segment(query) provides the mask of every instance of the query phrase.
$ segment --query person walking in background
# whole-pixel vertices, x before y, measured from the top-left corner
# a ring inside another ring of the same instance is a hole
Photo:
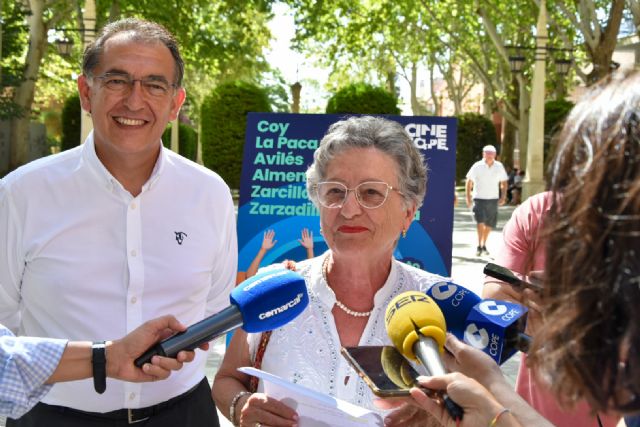
[[[488,145],[483,148],[483,158],[472,165],[466,176],[467,179],[465,189],[467,207],[473,207],[474,216],[477,226],[478,245],[476,255],[490,255],[485,245],[492,229],[496,227],[497,221],[497,208],[506,202],[508,176],[502,163],[496,160],[496,148],[492,145]]]
[[[16,170],[0,181],[0,240],[7,248],[0,255],[0,323],[29,336],[66,338],[79,341],[104,340],[125,335],[148,320],[171,312],[187,326],[227,307],[237,271],[237,247],[234,209],[230,189],[217,174],[164,148],[160,139],[169,121],[175,120],[186,96],[182,83],[184,64],[175,38],[162,25],[131,18],[107,24],[94,42],[86,48],[78,88],[83,109],[90,112],[94,130],[80,147],[37,160]],[[143,422],[146,427],[181,426],[218,426],[218,417],[205,374],[206,353],[198,351],[194,361],[162,382],[140,384],[108,379],[105,393],[97,394],[90,379],[54,385],[43,401],[18,420],[8,419],[7,426],[85,427]],[[96,381],[104,381],[104,371],[93,374]]]

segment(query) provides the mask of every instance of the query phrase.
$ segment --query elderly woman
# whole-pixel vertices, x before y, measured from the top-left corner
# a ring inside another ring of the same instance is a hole
[[[245,426],[294,426],[297,418],[293,410],[261,393],[249,393],[250,377],[237,371],[238,366],[256,366],[256,354],[263,355],[260,368],[288,380],[364,407],[375,410],[372,393],[339,353],[341,346],[374,345],[390,344],[384,325],[384,312],[393,297],[407,290],[425,290],[445,278],[412,267],[394,259],[392,255],[397,242],[409,227],[424,198],[426,186],[426,169],[420,154],[403,128],[398,123],[377,117],[354,117],[336,123],[331,126],[314,155],[314,161],[307,171],[307,188],[310,198],[319,209],[322,233],[330,250],[320,256],[298,263],[296,268],[305,278],[310,298],[309,307],[294,321],[272,333],[265,348],[261,335],[236,332],[214,382],[213,395],[217,405],[234,424]],[[427,413],[407,405],[386,416],[387,425],[425,425]]]
[[[615,73],[590,90],[571,112],[557,140],[557,153],[553,162],[549,208],[545,209],[541,237],[546,254],[544,269],[544,289],[540,300],[541,322],[536,329],[527,364],[540,376],[560,405],[571,407],[584,400],[598,414],[626,415],[628,424],[637,423],[640,410],[640,71]],[[454,400],[467,409],[486,408],[493,401],[493,412],[485,415],[483,426],[493,417],[497,425],[542,425],[541,421],[533,422],[516,394],[506,394],[489,363],[481,363],[470,348],[450,340],[448,347],[457,359],[448,366],[475,378],[489,389],[490,393],[460,374],[425,380],[424,385],[447,389]],[[412,392],[424,406],[439,416],[448,425],[453,425],[452,421],[416,389]],[[566,415],[556,425],[602,425],[597,420],[589,424]],[[512,412],[503,412],[502,406]]]

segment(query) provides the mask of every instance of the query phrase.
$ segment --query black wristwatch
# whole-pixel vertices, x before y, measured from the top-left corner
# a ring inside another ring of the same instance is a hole
[[[94,388],[97,393],[102,394],[106,389],[106,347],[104,341],[100,341],[92,343],[92,360],[93,378]]]

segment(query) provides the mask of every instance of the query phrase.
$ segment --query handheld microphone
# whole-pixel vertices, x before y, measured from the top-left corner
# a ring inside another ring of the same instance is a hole
[[[544,287],[538,283],[531,283],[523,280],[517,277],[514,272],[506,268],[493,263],[487,263],[484,268],[483,271],[485,275],[492,277],[512,285],[516,289],[521,287],[528,288],[541,293]]]
[[[441,282],[435,284],[427,291],[427,295],[431,297],[443,312],[449,332],[455,335],[458,339],[479,349],[490,355],[499,365],[518,351],[528,351],[531,339],[523,333],[526,323],[526,314],[528,310],[523,306],[519,304],[496,300],[483,300],[473,292],[460,285],[450,282]]]
[[[466,327],[466,320],[473,307],[478,303],[482,301],[481,297],[472,291],[452,282],[439,282],[430,287],[425,294],[431,297],[442,311],[445,318],[448,331],[458,338],[459,340],[463,340]]]
[[[506,301],[489,299],[485,299],[473,307],[467,319],[467,325],[465,329],[463,341],[470,345],[483,351],[491,356],[500,365],[519,350],[524,352],[528,351],[531,339],[524,331],[528,309],[522,305]]]
[[[408,359],[418,360],[431,375],[439,376],[447,373],[439,354],[443,353],[446,336],[446,325],[443,313],[431,298],[423,293],[415,291],[409,291],[398,295],[390,302],[385,315],[385,323],[387,332],[394,346]],[[461,420],[463,416],[463,410],[445,393],[439,393],[450,416],[455,420]]]
[[[233,290],[230,295],[231,306],[190,326],[184,331],[170,337],[149,348],[146,352],[135,360],[135,365],[140,368],[145,363],[149,362],[154,355],[170,357],[175,357],[179,351],[195,349],[204,343],[233,330],[241,326],[247,332],[262,332],[280,327],[297,317],[308,305],[309,300],[304,278],[297,273],[284,269],[280,269],[261,273],[246,280]]]

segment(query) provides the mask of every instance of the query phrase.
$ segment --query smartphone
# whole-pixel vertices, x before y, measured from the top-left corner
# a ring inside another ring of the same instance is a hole
[[[370,388],[375,395],[383,398],[408,396],[410,390],[415,384],[419,374],[397,349],[392,346],[360,346],[356,347],[342,347],[341,353]]]
[[[493,263],[487,263],[485,266],[483,271],[485,275],[498,279],[507,283],[515,287],[516,288],[520,287],[529,288],[535,291],[540,292],[544,289],[540,283],[531,283],[523,280],[519,278],[510,270],[506,268]]]

